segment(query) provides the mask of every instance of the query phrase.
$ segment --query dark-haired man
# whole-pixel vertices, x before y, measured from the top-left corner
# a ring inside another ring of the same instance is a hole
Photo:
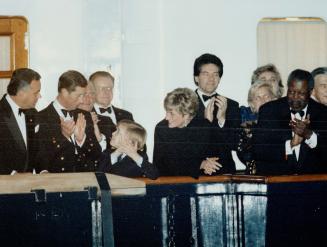
[[[236,148],[236,144],[238,140],[237,130],[240,126],[240,119],[239,104],[235,101],[225,97],[216,92],[223,74],[223,65],[220,59],[215,55],[206,53],[197,58],[194,63],[193,73],[194,81],[197,86],[196,92],[199,100],[199,110],[197,114],[197,118],[205,118],[212,123],[214,130],[214,137],[213,144],[223,149],[225,154],[226,164],[229,164],[229,167],[223,167],[220,172],[227,173],[231,173],[235,171],[235,165],[231,155],[231,151]]]
[[[0,174],[13,174],[17,172],[31,172],[34,167],[34,158],[36,150],[35,134],[39,128],[36,123],[35,114],[36,113],[35,106],[40,96],[41,83],[40,82],[41,76],[34,70],[27,68],[21,68],[14,71],[7,88],[7,94],[3,96],[0,102]]]
[[[314,101],[310,97],[314,84],[313,78],[309,72],[303,70],[297,69],[290,74],[287,82],[288,88],[286,97],[273,101],[267,103],[260,108],[259,113],[258,126],[254,133],[254,146],[257,170],[258,174],[290,174],[313,173],[318,173],[326,171],[326,143],[327,111],[325,106]]]
[[[83,75],[77,71],[71,70],[62,74],[59,79],[58,86],[58,95],[55,101],[39,113],[40,123],[39,140],[40,138],[40,150],[38,154],[39,168],[40,172],[44,170],[51,172],[67,172],[94,171],[98,167],[84,167],[90,165],[85,160],[93,159],[97,160],[101,153],[101,148],[94,134],[93,124],[90,113],[77,108],[83,101],[87,85],[87,81]]]

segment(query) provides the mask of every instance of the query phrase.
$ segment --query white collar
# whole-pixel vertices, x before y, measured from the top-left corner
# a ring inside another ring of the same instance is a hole
[[[70,114],[66,114],[68,115],[66,116],[65,117],[62,111],[63,110],[67,110],[66,108],[61,105],[57,99],[56,99],[53,101],[53,105],[55,109],[59,116],[65,119],[66,120],[72,119],[72,115],[71,117]]]
[[[205,93],[199,88],[198,87],[197,91],[199,95],[199,97],[200,95],[202,99],[202,95],[210,96],[215,94],[219,94],[215,91],[210,94]]]
[[[113,108],[111,104],[110,105],[106,107],[101,106],[97,103],[94,103],[94,108],[97,114],[100,114],[100,112],[99,108],[109,108],[110,107],[112,110],[113,113]]]
[[[308,105],[307,103],[306,107],[301,110],[301,111],[305,112],[304,113],[303,117],[301,117],[301,120],[305,119],[305,118],[307,114]],[[292,112],[291,115],[294,115]],[[296,115],[299,115],[297,112]],[[290,109],[291,111],[291,108]]]
[[[19,109],[20,108],[16,103],[10,96],[10,95],[7,94],[6,97],[6,99],[15,115],[18,115]]]

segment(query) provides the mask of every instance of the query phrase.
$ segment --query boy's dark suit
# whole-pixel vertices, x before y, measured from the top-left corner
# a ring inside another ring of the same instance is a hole
[[[112,165],[111,162],[110,152],[111,151],[107,150],[103,153],[103,157],[101,158],[100,165],[100,171],[114,174],[127,177],[146,177],[152,179],[156,179],[158,176],[158,171],[154,165],[149,162],[146,153],[142,152],[137,152],[142,156],[143,160],[143,161],[140,168],[129,156],[126,156],[116,163]]]
[[[36,109],[31,109],[25,112],[26,127],[27,141],[27,148],[24,142],[24,140],[13,112],[9,104],[4,95],[0,102],[0,174],[10,174],[14,169],[18,172],[31,172],[34,167],[34,158],[36,150],[35,143],[35,135],[36,117],[35,119]]]
[[[281,99],[269,102],[265,104],[260,108],[259,113],[258,125],[254,132],[254,147],[257,169],[257,173],[266,174],[283,174],[306,173],[318,173],[327,171],[326,154],[327,147],[326,144],[327,116],[327,108],[311,99],[309,101],[306,116],[310,115],[310,124],[309,128],[317,134],[317,146],[312,149],[303,141],[300,148],[299,158],[298,162],[294,154],[286,156],[285,145],[286,140],[292,140],[292,131],[289,125],[291,118],[291,113],[286,96]]]
[[[213,133],[215,135],[213,138],[214,143],[220,147],[220,149],[224,149],[226,154],[225,157],[227,160],[225,161],[235,167],[234,161],[232,158],[231,151],[236,149],[238,141],[238,131],[237,131],[240,127],[241,122],[240,117],[239,104],[235,101],[227,98],[227,102],[226,119],[223,127],[221,128],[218,124],[218,120],[216,116],[218,109],[216,105],[213,113],[214,119],[212,123],[212,127],[214,128]],[[199,94],[197,89],[196,91],[198,96],[199,104],[199,109],[197,113],[197,118],[205,119],[204,115],[205,111],[205,106],[202,101]]]
[[[50,172],[69,172],[92,171],[97,170],[97,167],[88,167],[91,165],[98,165],[95,163],[86,162],[86,159],[97,160],[101,154],[101,148],[94,134],[93,124],[90,113],[79,109],[72,111],[75,121],[79,112],[84,114],[86,121],[86,131],[85,129],[86,138],[84,144],[80,148],[61,134],[60,118],[52,103],[50,105],[39,113],[40,124],[39,141],[40,150],[38,156],[39,170],[47,170]]]

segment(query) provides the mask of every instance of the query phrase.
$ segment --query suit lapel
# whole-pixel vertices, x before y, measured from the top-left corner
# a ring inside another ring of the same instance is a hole
[[[3,118],[6,125],[18,146],[23,152],[26,152],[26,147],[22,134],[20,130],[17,122],[13,112],[9,104],[5,98],[5,96],[4,96],[1,101],[1,102],[3,106],[4,112],[6,112],[5,116]]]
[[[306,160],[306,156],[308,155],[309,149],[305,143],[304,140],[301,145],[300,150],[299,156],[298,165],[301,166],[303,165],[305,160]],[[313,101],[310,99],[309,100],[306,115],[307,118],[308,114],[310,115],[310,119],[316,119],[315,116],[315,108],[313,107],[312,106],[313,103],[309,101]],[[311,123],[309,127],[310,129],[311,127]]]
[[[200,118],[204,118],[205,107],[201,99],[199,94],[198,93],[198,89],[195,90],[195,91],[198,97],[199,105],[198,115]]]
[[[121,111],[117,108],[113,106],[112,106],[116,119],[116,121],[117,123],[123,119],[124,119],[124,115],[122,111]]]
[[[60,125],[60,116],[59,116],[57,111],[56,110],[53,105],[53,101],[49,107],[48,111],[48,115],[47,113],[49,119],[50,119],[52,120],[48,122],[50,122],[55,123]]]
[[[276,109],[281,111],[281,120],[282,120],[284,121],[280,121],[281,125],[280,127],[284,129],[290,129],[289,124],[289,123],[291,119],[291,114],[289,106],[287,102],[287,100],[285,100],[284,104],[286,105],[285,107],[281,107],[281,109]]]

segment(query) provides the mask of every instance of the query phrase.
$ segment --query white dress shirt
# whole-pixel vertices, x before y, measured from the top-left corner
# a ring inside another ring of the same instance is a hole
[[[108,108],[110,107],[111,109],[111,113],[107,112],[107,111],[102,113],[100,112],[100,108],[103,108],[103,107],[96,103],[94,104],[94,108],[97,114],[100,115],[108,117],[110,117],[113,122],[116,126],[117,122],[117,120],[115,115],[113,107],[110,105],[104,108]]]

